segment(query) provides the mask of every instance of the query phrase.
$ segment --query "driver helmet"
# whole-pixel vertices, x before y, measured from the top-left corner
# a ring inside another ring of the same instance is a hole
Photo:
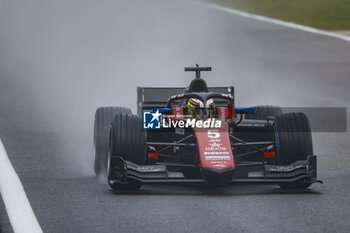
[[[188,102],[187,103],[187,114],[191,116],[193,118],[200,118],[204,116],[203,111],[204,105],[202,101],[198,99],[194,98],[190,98]],[[206,105],[207,109],[210,109],[215,108],[215,107],[213,99],[210,99],[206,101]]]

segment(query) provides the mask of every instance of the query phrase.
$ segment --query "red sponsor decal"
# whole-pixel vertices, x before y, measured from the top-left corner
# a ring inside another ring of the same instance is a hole
[[[228,119],[233,120],[234,118],[234,110],[233,108],[223,107],[218,107],[218,118],[222,120],[230,120]]]
[[[196,136],[201,165],[203,167],[219,169],[224,169],[234,167],[234,162],[232,150],[231,148],[227,123],[222,122],[222,128],[211,128],[205,129],[193,128]]]
[[[181,108],[173,108],[172,111],[172,113],[168,115],[169,119],[174,120],[183,119],[183,114],[184,116],[183,109]]]

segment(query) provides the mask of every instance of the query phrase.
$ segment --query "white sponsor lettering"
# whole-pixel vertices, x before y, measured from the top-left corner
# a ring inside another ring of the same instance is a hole
[[[221,142],[221,139],[209,139],[209,142],[213,143],[220,142]]]
[[[216,167],[226,167],[226,165],[224,164],[216,164],[212,166]]]
[[[230,160],[231,157],[229,156],[205,156],[205,159],[210,160]]]
[[[208,133],[208,137],[211,138],[219,138],[220,137],[220,133],[218,132],[216,131],[218,130],[208,130],[207,133]]]
[[[229,155],[229,152],[220,152],[214,151],[216,152],[204,152],[205,155],[221,155],[219,154],[224,155]]]

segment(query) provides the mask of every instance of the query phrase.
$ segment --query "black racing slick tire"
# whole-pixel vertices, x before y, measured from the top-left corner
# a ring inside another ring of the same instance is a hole
[[[137,115],[132,115],[123,113],[121,114],[117,114],[113,119],[110,133],[109,148],[109,159],[108,178],[108,182],[112,189],[117,190],[135,190],[140,188],[141,186],[138,182],[130,183],[112,182],[116,180],[114,172],[116,169],[113,158],[117,156],[121,157],[125,160],[130,161],[139,165],[144,165],[146,162],[146,134],[143,128],[143,124],[142,117]]]
[[[95,155],[94,170],[96,175],[101,175],[106,176],[107,166],[108,143],[109,141],[109,133],[113,117],[117,114],[123,113],[131,115],[132,113],[129,108],[119,107],[99,107],[96,111],[95,115],[94,126],[94,139]]]
[[[282,114],[282,108],[277,106],[263,105],[259,106],[253,106],[254,110],[254,114],[249,114],[245,115],[245,118],[248,119],[252,119],[259,120],[257,119],[263,120],[267,119],[270,116],[274,116],[274,117],[279,115]]]
[[[277,163],[281,165],[288,165],[294,162],[301,160],[307,160],[308,155],[313,155],[312,137],[311,132],[309,121],[307,117],[304,113],[286,113],[276,117],[274,124],[276,135],[277,157]],[[303,179],[295,182],[289,183],[283,183],[278,185],[283,189],[304,189],[310,186],[312,184],[306,183]]]

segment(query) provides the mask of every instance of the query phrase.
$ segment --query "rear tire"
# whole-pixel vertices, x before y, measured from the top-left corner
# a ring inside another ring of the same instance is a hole
[[[109,134],[111,124],[113,117],[117,114],[123,113],[128,114],[133,114],[129,108],[119,107],[99,107],[96,111],[95,115],[94,128],[94,137],[95,155],[94,170],[96,175],[101,175],[106,176],[108,146]]]
[[[259,120],[257,119],[263,120],[267,119],[270,116],[274,116],[274,117],[282,114],[282,108],[277,106],[263,105],[259,106],[253,106],[254,110],[254,114],[249,114],[245,115],[245,118],[248,119],[252,119]]]
[[[120,156],[125,160],[130,161],[139,165],[143,165],[146,164],[146,134],[143,130],[143,124],[142,117],[137,115],[131,115],[123,113],[115,116],[112,122],[111,130],[110,135],[109,156],[108,182],[113,190],[135,190],[140,188],[141,184],[135,182],[126,184],[114,182],[115,183],[111,184],[110,180],[116,180],[115,176],[112,172],[115,170],[115,166],[113,163],[113,157]]]
[[[311,133],[309,121],[307,117],[304,113],[286,113],[276,117],[274,124],[276,132],[277,156],[277,163],[281,165],[287,165],[295,162],[301,160],[307,160],[307,156],[313,154],[312,138]],[[310,186],[310,183],[305,183],[303,179],[295,182],[289,183],[283,183],[278,185],[283,189],[304,189]]]

